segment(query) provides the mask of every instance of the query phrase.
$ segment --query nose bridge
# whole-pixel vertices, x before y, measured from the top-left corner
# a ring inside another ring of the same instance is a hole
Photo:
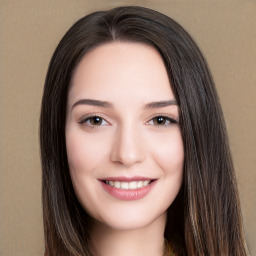
[[[143,138],[142,136],[140,127],[134,125],[130,123],[126,123],[119,126],[116,131],[114,139],[113,138],[113,143],[111,155],[111,160],[114,162],[118,162],[126,166],[131,166],[134,164],[138,163],[143,162],[143,161],[145,157],[145,149],[143,143]]]

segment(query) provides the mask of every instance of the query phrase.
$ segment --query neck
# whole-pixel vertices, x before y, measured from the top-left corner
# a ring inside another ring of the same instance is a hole
[[[94,222],[92,229],[92,239],[93,247],[95,248],[97,256],[158,256],[162,256],[164,251],[164,231],[166,223],[166,213],[165,213],[147,226],[136,229],[128,230],[121,230],[112,228],[102,223],[98,222]]]

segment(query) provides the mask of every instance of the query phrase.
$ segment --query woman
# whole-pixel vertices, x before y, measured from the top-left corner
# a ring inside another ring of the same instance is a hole
[[[41,152],[43,176],[43,204],[45,243],[45,255],[134,255],[248,255],[243,230],[238,194],[223,117],[212,79],[202,54],[189,35],[181,26],[168,17],[155,11],[140,7],[121,7],[106,11],[93,13],[83,18],[73,25],[60,42],[52,58],[46,78],[42,105],[40,125]]]

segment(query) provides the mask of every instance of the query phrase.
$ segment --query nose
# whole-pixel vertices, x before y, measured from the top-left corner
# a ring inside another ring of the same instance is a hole
[[[120,127],[116,132],[115,137],[113,140],[113,144],[110,156],[111,161],[117,163],[124,165],[122,166],[130,167],[133,165],[144,162],[145,156],[146,156],[145,145],[143,144],[142,137],[139,132],[135,129],[131,127]]]

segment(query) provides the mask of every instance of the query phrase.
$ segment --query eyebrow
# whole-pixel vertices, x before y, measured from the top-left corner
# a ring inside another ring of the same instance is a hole
[[[178,105],[177,101],[174,98],[173,100],[161,101],[152,102],[148,103],[145,105],[145,109],[150,109],[161,108],[173,105]]]
[[[90,99],[82,99],[78,100],[76,103],[75,102],[71,108],[71,110],[75,107],[79,105],[89,105],[101,107],[106,108],[113,108],[113,104],[110,103],[105,101]]]
[[[105,101],[90,99],[80,99],[72,105],[71,110],[75,107],[79,105],[88,105],[101,107],[106,108],[113,108],[113,104],[109,102]],[[157,101],[148,103],[143,107],[146,109],[152,109],[161,108],[173,105],[178,105],[177,101],[174,98],[173,100],[161,101]]]

